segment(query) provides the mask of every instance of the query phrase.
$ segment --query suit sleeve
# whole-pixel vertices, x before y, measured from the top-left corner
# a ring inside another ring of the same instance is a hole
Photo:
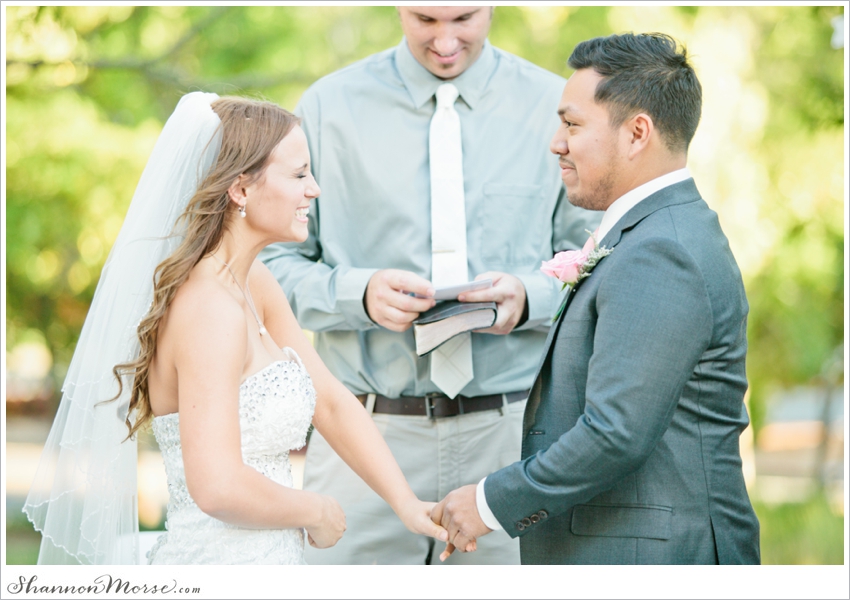
[[[512,536],[524,534],[514,525],[523,518],[544,509],[553,517],[606,491],[644,464],[668,428],[684,387],[711,339],[713,318],[703,276],[684,246],[673,240],[654,237],[629,248],[628,255],[615,252],[602,260],[609,262],[595,300],[597,319],[592,352],[589,358],[584,412],[575,425],[545,450],[490,475],[484,483],[487,502],[496,517]]]
[[[365,330],[377,327],[365,311],[363,300],[366,287],[371,277],[377,270],[351,267],[342,265],[332,266],[323,262],[322,250],[319,234],[321,223],[321,198],[317,198],[313,203],[308,225],[308,239],[302,243],[280,243],[271,245],[264,249],[259,256],[280,283],[301,326],[312,331],[341,330]],[[311,87],[304,95],[295,110],[295,114],[302,118],[301,126],[307,136],[313,174],[321,186],[321,103],[318,95]]]

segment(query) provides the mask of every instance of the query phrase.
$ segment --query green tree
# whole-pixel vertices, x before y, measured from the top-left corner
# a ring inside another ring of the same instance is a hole
[[[292,109],[305,88],[321,76],[397,43],[402,36],[393,7],[24,6],[6,8],[7,54],[7,350],[29,331],[41,331],[54,358],[57,380],[63,376],[109,247],[114,239],[147,156],[165,119],[183,93],[196,89],[267,97]],[[843,110],[844,68],[842,51],[830,48],[831,18],[843,14],[843,7],[669,7],[530,7],[497,7],[490,38],[494,44],[568,77],[567,57],[580,40],[617,31],[667,31],[687,43],[706,90],[704,116],[692,149],[691,167],[710,204],[717,210],[743,271],[751,305],[749,369],[753,418],[758,426],[770,389],[810,381],[843,337]]]
[[[163,124],[182,94],[196,90],[267,97],[292,110],[306,87],[320,77],[399,42],[401,34],[393,7],[149,6],[4,6],[6,36],[6,184],[7,352],[25,341],[44,340],[53,359],[53,379],[62,382],[106,256],[117,234],[148,155]],[[564,76],[571,74],[566,62],[576,42],[621,31],[666,31],[687,45],[704,89],[703,117],[688,162],[707,201],[718,213],[743,272],[750,303],[748,373],[751,386],[751,414],[757,432],[772,389],[810,382],[843,338],[844,324],[844,66],[843,51],[830,47],[831,19],[843,14],[843,6],[605,6],[497,7],[490,38],[496,45]],[[841,562],[840,521],[821,498],[816,498],[800,508],[755,506],[762,521],[767,562]]]

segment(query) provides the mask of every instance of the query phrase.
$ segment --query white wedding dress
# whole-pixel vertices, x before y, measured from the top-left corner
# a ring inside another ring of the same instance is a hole
[[[304,564],[304,529],[248,529],[225,523],[206,514],[199,509],[187,490],[179,431],[179,412],[153,418],[153,430],[165,463],[169,493],[166,529],[148,554],[149,564]],[[290,360],[276,361],[248,378],[241,384],[239,392],[239,414],[242,454],[244,463],[281,485],[293,487],[289,451],[303,447],[314,411],[316,394],[309,375],[295,352],[288,348],[283,348]]]

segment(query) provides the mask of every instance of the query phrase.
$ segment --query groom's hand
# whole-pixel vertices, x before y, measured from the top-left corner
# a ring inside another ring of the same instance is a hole
[[[363,300],[365,310],[372,321],[379,325],[396,332],[406,331],[420,314],[435,305],[433,285],[427,280],[409,271],[394,269],[386,269],[375,272],[369,280]]]
[[[527,301],[525,288],[522,282],[516,277],[507,273],[495,272],[487,272],[479,275],[474,279],[478,280],[489,278],[493,280],[493,284],[491,288],[459,294],[458,299],[463,302],[487,302],[494,301],[497,305],[497,319],[492,327],[485,329],[477,330],[476,333],[507,334],[520,324],[525,310]]]
[[[435,523],[439,523],[447,530],[449,542],[445,551],[440,556],[441,560],[445,560],[452,552],[455,547],[462,552],[474,551],[477,547],[476,539],[491,532],[490,528],[485,525],[478,512],[476,500],[476,485],[472,484],[457,489],[449,493],[441,502],[434,506],[431,512],[431,518]]]

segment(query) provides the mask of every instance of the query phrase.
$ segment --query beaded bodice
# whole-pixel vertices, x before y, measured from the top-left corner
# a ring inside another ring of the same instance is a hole
[[[239,388],[239,420],[241,432],[242,456],[244,463],[279,484],[292,488],[292,478],[288,451],[303,447],[314,410],[316,394],[308,373],[295,352],[285,347],[284,351],[292,359],[276,361],[246,379]],[[256,551],[262,551],[264,557],[254,561],[246,561],[245,548],[238,557],[206,552],[213,563],[221,564],[243,562],[269,562],[268,557],[275,552],[273,548],[263,548],[256,538],[258,534],[262,537],[263,530],[243,530],[219,521],[201,512],[189,494],[186,483],[179,429],[179,412],[153,418],[153,431],[161,450],[166,471],[169,494],[166,526],[169,533],[160,539],[149,555],[156,562],[173,562],[171,554],[176,551],[181,565],[193,562],[178,542],[185,535],[189,538],[202,539],[199,529],[223,531],[227,529],[245,532],[244,540],[252,539],[247,546],[247,556]],[[302,546],[303,542],[301,530],[278,530],[297,534]],[[235,531],[228,531],[227,538],[232,537]],[[182,531],[188,527],[194,531]]]

